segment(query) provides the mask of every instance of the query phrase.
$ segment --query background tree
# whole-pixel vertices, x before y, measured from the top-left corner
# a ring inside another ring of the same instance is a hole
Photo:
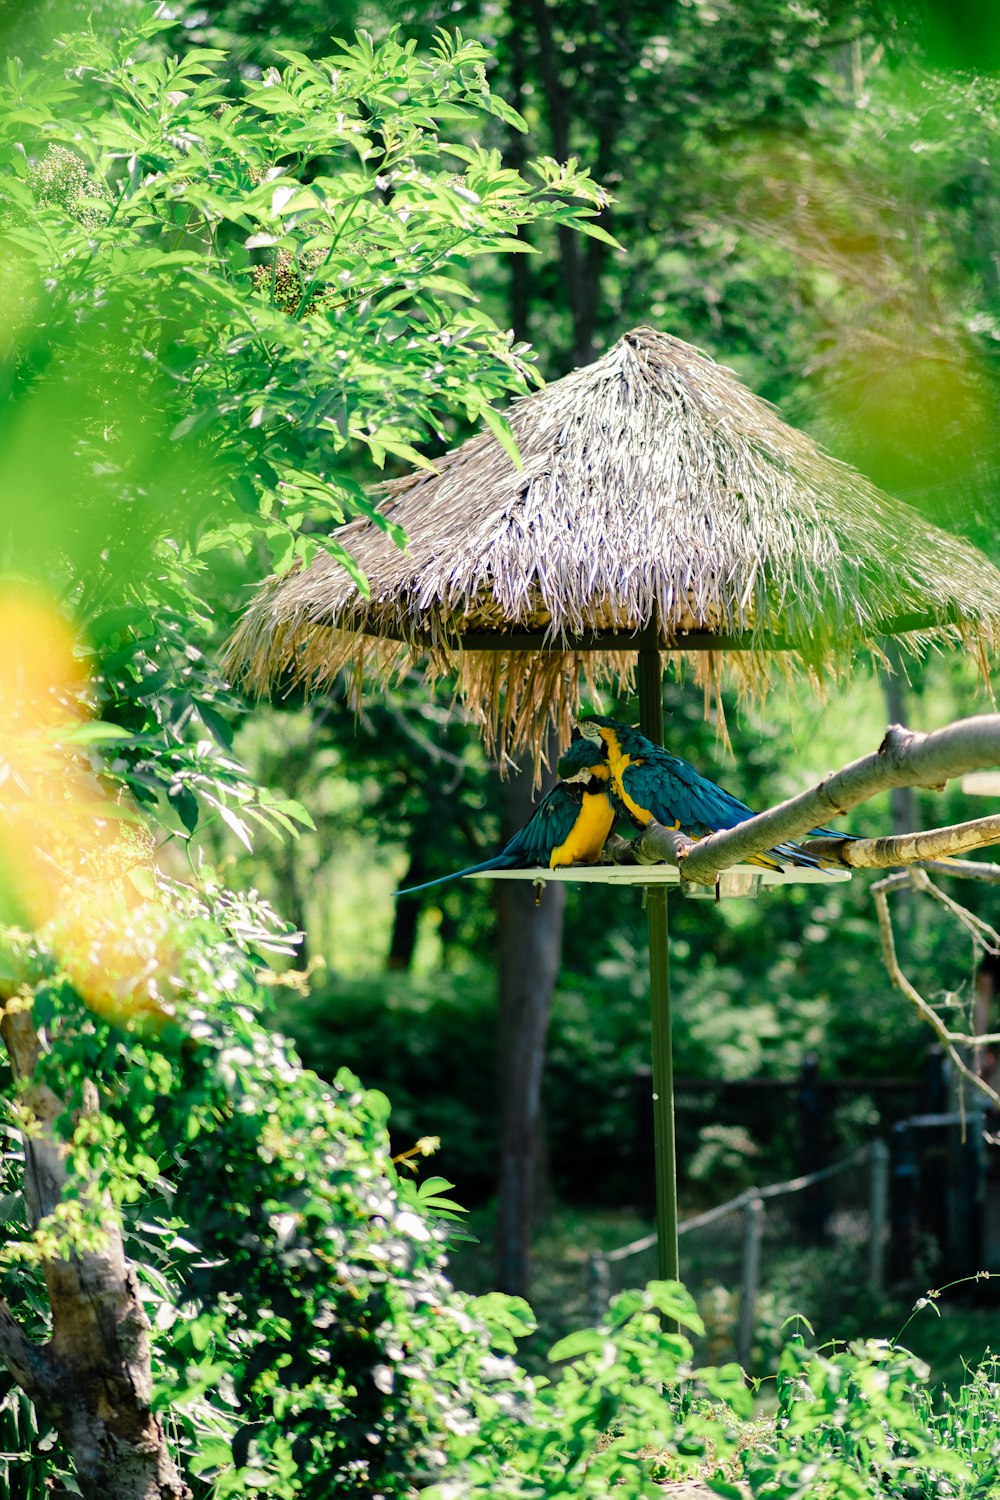
[[[699,1326],[689,1303],[661,1289],[624,1298],[607,1327],[559,1348],[566,1376],[537,1392],[509,1356],[531,1322],[517,1303],[456,1297],[442,1275],[450,1209],[433,1178],[417,1189],[390,1160],[384,1099],[337,1070],[353,1050],[366,1079],[431,1077],[435,1113],[418,1097],[396,1118],[397,1156],[444,1120],[479,1173],[497,1111],[485,1109],[492,919],[483,893],[445,888],[396,939],[383,891],[384,950],[410,965],[374,980],[353,944],[354,1032],[331,1030],[350,984],[339,974],[310,998],[274,983],[264,961],[295,946],[260,897],[235,894],[198,861],[218,833],[231,870],[263,885],[273,858],[246,850],[251,825],[306,827],[297,863],[281,856],[283,893],[313,916],[323,890],[304,810],[254,781],[245,764],[286,761],[311,804],[315,784],[354,783],[343,815],[318,807],[328,826],[370,837],[358,863],[425,858],[432,873],[462,863],[498,830],[494,786],[473,739],[411,683],[362,725],[326,704],[291,762],[289,717],[230,734],[239,710],[210,664],[243,587],[324,545],[332,522],[366,506],[370,462],[409,463],[524,387],[528,355],[502,337],[509,322],[533,330],[548,373],[630,324],[651,319],[703,344],[872,466],[887,456],[854,421],[862,341],[884,301],[892,326],[933,313],[935,362],[958,372],[934,397],[963,397],[906,471],[938,507],[939,452],[989,436],[992,241],[976,210],[993,195],[991,86],[912,72],[928,58],[876,8],[829,7],[808,13],[775,4],[683,6],[661,13],[525,6],[489,17],[497,49],[442,42],[429,54],[361,41],[328,63],[276,56],[282,40],[317,58],[328,49],[314,10],[282,9],[282,36],[238,33],[265,11],[225,12],[236,54],[164,57],[162,19],[110,45],[91,35],[34,69],[21,31],[2,115],[4,408],[3,566],[46,587],[42,610],[82,625],[95,685],[44,676],[41,629],[19,627],[28,661],[2,682],[5,773],[20,733],[6,707],[33,680],[57,709],[2,792],[4,821],[30,831],[1,858],[3,1032],[21,1070],[5,1135],[0,1343],[12,1380],[0,1403],[11,1493],[41,1494],[45,1475],[92,1493],[254,1494],[405,1493],[443,1473],[468,1494],[644,1493],[654,1477],[639,1452],[726,1451],[731,1423],[698,1416],[706,1389],[677,1382],[675,1406],[656,1393],[686,1351],[656,1312]],[[681,1066],[712,1074],[788,1073],[807,1046],[822,1045],[828,1067],[901,1067],[921,1033],[887,1003],[864,888],[781,904],[676,911]],[[643,1054],[642,936],[628,898],[609,895],[598,924],[570,894],[571,945],[556,1006],[549,1135],[581,1150],[591,1192],[597,1146],[624,1133],[623,1065]],[[862,682],[835,723],[816,705],[730,717],[737,771],[689,691],[670,685],[671,736],[692,759],[760,806],[827,771],[879,700]],[[824,1398],[850,1367],[909,1443],[908,1472],[894,1475],[889,1448],[864,1470],[870,1405],[848,1407],[852,1451],[827,1430],[823,1472],[840,1493],[911,1483],[914,1450],[930,1477],[944,1428],[928,1430],[905,1356],[812,1356],[787,1354],[788,1390]],[[514,121],[482,86],[488,51],[497,50],[538,143],[607,154],[628,261],[593,238],[571,266],[561,230],[601,203],[585,176],[512,178],[492,156],[440,158],[441,141],[501,143]],[[124,1404],[60,1294],[97,1276],[113,1354],[128,1354],[133,1396]],[[970,692],[961,666],[916,667],[913,713],[941,723]],[[965,941],[930,923],[910,936],[910,953],[947,985],[967,972]],[[776,1438],[760,1469],[806,1485],[817,1452]],[[154,875],[148,839],[108,836],[133,821],[126,792],[146,809],[174,878]],[[305,1074],[275,1031],[290,1021],[328,1067],[327,1084]],[[443,1105],[435,1050],[445,1010],[462,1093]],[[534,244],[509,286],[494,256],[515,233]],[[57,886],[23,880],[41,834],[51,877],[55,817]],[[62,786],[84,780],[86,817],[61,826]],[[47,1179],[59,1202],[26,1193],[22,1153]],[[103,728],[63,713],[81,695],[103,714]],[[711,1394],[745,1403],[742,1382],[712,1377]],[[626,1422],[622,1441],[598,1441],[612,1406]],[[988,523],[989,484],[974,494],[967,466],[962,487]],[[866,231],[852,251],[850,203],[865,208]],[[843,348],[848,379],[836,403],[841,366],[811,356]],[[901,288],[927,251],[919,302]],[[180,16],[182,42],[212,22]],[[896,214],[894,174],[906,185],[906,214]],[[884,831],[874,806],[854,826]]]
[[[157,874],[147,839],[114,834],[135,822],[134,797],[178,844],[215,818],[249,848],[252,826],[290,833],[310,815],[254,781],[231,752],[230,699],[207,658],[239,587],[265,565],[281,570],[327,546],[354,568],[328,526],[370,506],[357,465],[415,461],[455,413],[470,421],[531,377],[526,351],[477,307],[460,276],[468,259],[504,243],[524,219],[595,214],[602,196],[585,172],[540,162],[531,183],[476,146],[440,140],[487,117],[517,118],[486,86],[481,46],[442,35],[429,58],[392,38],[377,47],[365,33],[321,64],[302,59],[234,87],[211,48],[167,56],[158,43],[170,20],[151,16],[109,43],[94,30],[61,44],[38,72],[13,64],[0,110],[6,362],[3,453],[4,565],[38,590],[5,598],[3,924],[3,1033],[13,1072],[12,1128],[23,1149],[3,1163],[16,1232],[7,1260],[0,1355],[58,1444],[57,1470],[71,1469],[83,1495],[184,1496],[193,1483],[299,1495],[330,1486],[406,1493],[441,1433],[437,1341],[404,1329],[407,1312],[451,1296],[440,1275],[442,1238],[426,1214],[448,1204],[400,1184],[385,1152],[384,1105],[344,1077],[336,1089],[307,1078],[262,1024],[261,954],[295,949],[255,897],[234,897],[192,864],[185,887]],[[97,676],[88,684],[62,619],[84,630]],[[391,1350],[429,1361],[425,1402]],[[156,1391],[178,1384],[169,1443]],[[77,722],[87,702],[105,716],[96,725]]]
[[[502,279],[483,260],[476,288],[497,317],[544,350],[544,369],[552,377],[591,357],[634,324],[650,321],[707,348],[892,492],[905,492],[931,516],[994,548],[994,276],[987,207],[991,191],[990,84],[971,84],[940,68],[933,11],[876,0],[830,0],[806,10],[782,0],[754,0],[754,5],[615,6],[510,0],[502,7],[389,5],[383,15],[425,32],[453,16],[489,40],[495,79],[529,124],[528,137],[507,131],[511,161],[532,150],[579,154],[616,196],[601,223],[628,246],[624,258],[605,241],[536,225],[518,231],[536,254],[513,256]],[[534,997],[534,1033],[542,1039],[550,1000],[539,983],[506,969],[500,1011],[512,1015],[514,989]],[[286,19],[246,36],[247,57],[258,67],[270,63]],[[746,736],[732,727],[742,776],[759,753],[764,724],[752,720]],[[234,6],[210,0],[204,34],[229,34],[241,15]],[[892,718],[921,713],[899,671],[889,682]],[[300,46],[314,46],[325,19],[301,6]],[[533,919],[554,939],[559,917],[555,903]],[[427,913],[456,909],[456,896],[427,896]],[[913,800],[899,793],[897,827],[913,819]],[[975,454],[957,481],[957,449]],[[924,666],[905,663],[918,692]],[[503,790],[515,820],[517,786]],[[724,780],[733,774],[725,758],[716,767]],[[516,1070],[504,1072],[517,1092]]]

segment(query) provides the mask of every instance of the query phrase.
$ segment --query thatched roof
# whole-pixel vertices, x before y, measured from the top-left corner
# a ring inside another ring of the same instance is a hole
[[[448,673],[504,749],[540,744],[549,718],[567,730],[585,683],[631,670],[639,632],[657,626],[666,650],[715,649],[697,659],[704,676],[725,664],[745,687],[763,688],[773,664],[800,665],[816,677],[845,670],[857,651],[901,631],[960,641],[984,660],[1000,641],[1000,573],[970,545],[930,525],[791,427],[726,369],[680,340],[645,327],[628,333],[600,360],[515,403],[508,416],[524,463],[519,470],[491,432],[475,436],[437,461],[437,473],[417,471],[386,485],[379,511],[410,538],[405,552],[369,518],[352,523],[337,534],[371,582],[367,599],[340,563],[330,555],[263,587],[251,605],[231,645],[227,668],[253,691],[267,692],[284,678],[322,687],[345,668],[356,682],[424,656],[432,674]],[[539,631],[549,644],[566,650],[538,650]]]

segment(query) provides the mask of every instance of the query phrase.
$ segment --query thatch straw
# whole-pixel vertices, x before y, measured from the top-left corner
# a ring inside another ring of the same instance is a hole
[[[448,674],[502,752],[530,745],[538,755],[550,719],[567,735],[582,689],[630,671],[638,641],[627,638],[657,622],[666,649],[717,645],[723,654],[696,657],[702,676],[718,675],[722,661],[743,688],[762,695],[776,663],[821,677],[843,673],[857,652],[899,632],[960,642],[983,663],[1000,641],[1000,573],[970,545],[928,524],[788,425],[727,370],[684,342],[644,327],[629,333],[600,360],[515,403],[509,416],[525,467],[519,471],[492,434],[481,433],[439,459],[436,474],[419,471],[387,485],[379,510],[410,537],[405,552],[368,518],[337,533],[371,583],[366,600],[341,564],[329,555],[264,587],[251,605],[229,649],[228,671],[258,693],[286,679],[321,687],[346,670],[356,685],[424,657],[431,677]],[[502,640],[509,631],[544,632],[550,651]],[[575,638],[613,632],[605,650],[572,650]]]

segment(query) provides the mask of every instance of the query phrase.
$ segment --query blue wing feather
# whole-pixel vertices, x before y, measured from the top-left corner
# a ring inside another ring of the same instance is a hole
[[[668,827],[678,825],[681,831],[697,838],[735,826],[754,816],[753,810],[719,785],[701,776],[689,763],[646,740],[642,750],[642,763],[627,766],[622,773],[622,784],[631,799],[641,808],[648,810],[656,821]],[[775,846],[769,853],[779,859],[800,866],[817,868],[820,862],[791,842]],[[759,857],[761,863],[771,863],[767,855]]]
[[[569,835],[581,809],[584,792],[582,784],[558,782],[537,806],[528,822],[516,832],[500,852],[491,859],[396,893],[400,896],[411,894],[466,876],[494,869],[516,869],[547,865],[552,851],[563,843]]]
[[[547,865],[552,851],[560,846],[568,837],[580,813],[584,793],[582,784],[566,784],[559,781],[538,805],[528,822],[509,841],[503,852],[508,868],[527,868],[538,865]]]

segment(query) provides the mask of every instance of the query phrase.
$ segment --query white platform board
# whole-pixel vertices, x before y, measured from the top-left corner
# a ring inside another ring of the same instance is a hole
[[[463,878],[470,879],[519,880],[542,884],[553,882],[650,886],[662,884],[680,885],[680,871],[670,864],[640,865],[607,865],[561,867],[555,870],[542,867],[523,869],[483,871]],[[720,878],[720,894],[752,894],[763,885],[780,887],[795,884],[816,884],[843,883],[851,879],[849,870],[787,867],[784,872],[770,871],[747,865],[736,865],[723,872]],[[708,896],[714,895],[714,887],[695,887],[686,882],[687,892],[702,891]]]
[[[961,790],[967,794],[1000,797],[1000,772],[987,770],[968,773],[961,779]]]

